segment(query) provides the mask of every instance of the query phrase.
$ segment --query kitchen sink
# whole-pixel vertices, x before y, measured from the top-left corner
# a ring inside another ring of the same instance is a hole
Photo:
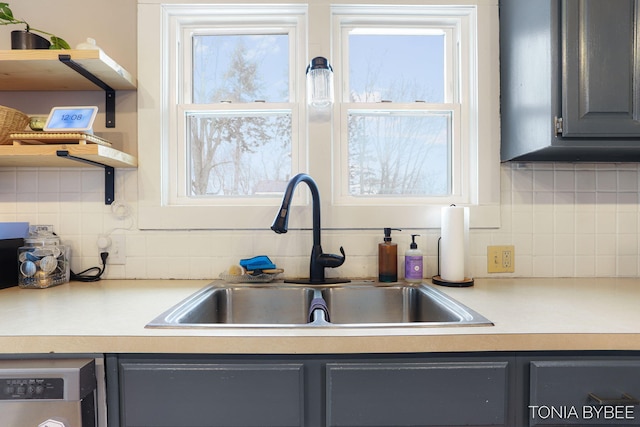
[[[335,324],[351,324],[384,323],[391,324],[422,323],[457,324],[473,322],[480,316],[444,294],[428,286],[397,285],[399,286],[360,286],[338,287],[326,289],[322,291],[330,316],[330,321]]]
[[[492,326],[489,320],[428,284],[406,284],[402,283],[386,284],[371,282],[353,282],[351,283],[313,288],[308,286],[287,284],[247,285],[210,284],[169,309],[146,325],[150,328],[205,328],[228,327],[429,327],[454,326]],[[310,313],[311,304],[321,308]]]
[[[315,291],[307,287],[251,286],[228,286],[210,285],[192,295],[151,322],[148,326],[186,326],[201,327],[225,324],[248,324],[252,325],[269,324],[305,324],[309,322],[308,310]]]

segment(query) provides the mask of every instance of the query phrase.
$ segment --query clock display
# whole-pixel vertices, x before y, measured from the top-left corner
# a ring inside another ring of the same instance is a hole
[[[93,122],[97,113],[97,107],[89,106],[85,107],[54,107],[51,112],[45,126],[44,130],[49,131],[59,131],[63,130],[70,131],[90,131],[92,128]]]
[[[81,121],[83,117],[83,115],[81,114],[63,114],[61,118],[61,120],[66,122],[68,121],[72,122],[77,121]]]

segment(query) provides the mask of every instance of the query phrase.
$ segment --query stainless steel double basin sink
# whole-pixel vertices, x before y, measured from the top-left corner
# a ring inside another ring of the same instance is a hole
[[[147,328],[210,328],[251,327],[406,327],[481,326],[494,325],[488,319],[428,284],[410,284],[400,283],[386,284],[363,281],[337,285],[317,286],[283,284],[253,285],[210,284],[169,309],[147,324]]]

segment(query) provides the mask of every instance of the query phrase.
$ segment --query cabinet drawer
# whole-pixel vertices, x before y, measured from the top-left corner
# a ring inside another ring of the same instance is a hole
[[[640,397],[640,361],[615,361],[593,360],[591,361],[532,361],[530,367],[530,394],[528,410],[529,425],[640,425],[640,413],[636,399]]]
[[[121,363],[121,398],[123,426],[130,427],[205,427],[223,426],[227,427],[304,426],[303,384],[303,364],[163,364]]]
[[[507,383],[507,362],[497,362],[423,363],[408,364],[404,363],[356,364],[338,363],[328,364],[326,373],[327,397],[326,419],[329,426],[407,426],[506,425],[508,388]]]

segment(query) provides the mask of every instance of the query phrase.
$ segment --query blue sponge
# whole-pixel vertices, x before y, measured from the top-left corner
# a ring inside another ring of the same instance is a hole
[[[256,256],[252,258],[245,259],[241,259],[239,264],[247,271],[262,270],[275,269],[276,265],[270,260],[268,256],[260,255],[261,256]]]

